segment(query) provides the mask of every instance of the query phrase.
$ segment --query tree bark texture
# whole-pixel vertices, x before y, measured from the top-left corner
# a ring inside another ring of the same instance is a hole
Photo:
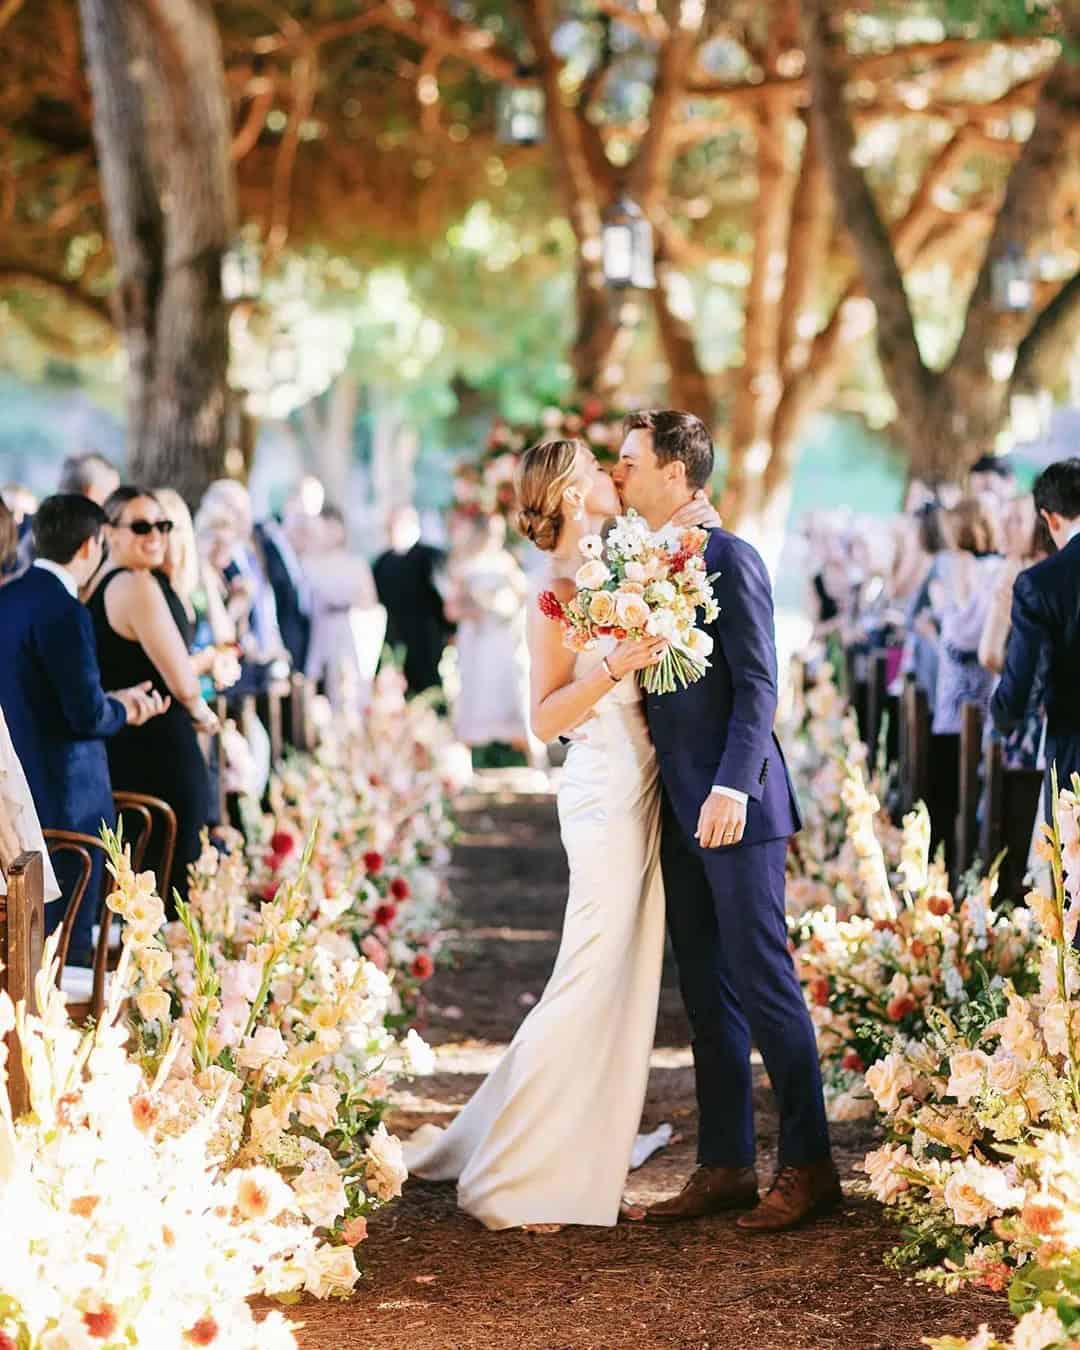
[[[803,0],[814,125],[839,212],[851,238],[865,288],[876,309],[878,352],[882,370],[898,409],[897,431],[908,452],[911,473],[935,481],[959,479],[976,457],[990,449],[1007,416],[1009,383],[993,378],[986,355],[992,348],[1006,346],[1025,350],[1025,362],[1034,361],[1036,347],[1059,327],[1056,322],[1032,323],[1029,315],[998,314],[992,301],[993,264],[1010,246],[1025,252],[1037,241],[1062,174],[1068,169],[1067,141],[1080,118],[1080,63],[1073,49],[1080,30],[1077,12],[1064,9],[1070,37],[1041,89],[1032,134],[1018,154],[968,305],[963,332],[952,358],[942,371],[931,370],[922,359],[901,272],[900,241],[890,237],[863,172],[852,158],[854,134],[845,96],[848,60],[839,28],[831,21],[828,0]],[[960,133],[942,155],[965,150]]]
[[[94,106],[94,130],[118,283],[118,316],[128,355],[128,472],[135,481],[174,487],[194,505],[209,482],[224,473],[227,399],[227,317],[220,284],[220,259],[233,234],[235,213],[230,149],[231,125],[217,25],[207,0],[80,0],[85,50]]]

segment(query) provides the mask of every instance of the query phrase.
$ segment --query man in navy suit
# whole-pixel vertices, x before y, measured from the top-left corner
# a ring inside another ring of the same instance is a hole
[[[692,1031],[699,1112],[698,1166],[680,1194],[649,1209],[650,1221],[692,1218],[732,1209],[747,1209],[738,1222],[744,1230],[775,1231],[793,1226],[836,1205],[842,1194],[831,1159],[815,1035],[788,948],[784,905],[786,844],[801,825],[793,787],[773,727],[778,693],[771,584],[762,560],[750,545],[724,530],[711,531],[705,557],[721,613],[708,630],[715,641],[710,668],[700,680],[675,693],[646,697],[646,709],[663,785],[662,865],[667,899],[668,925]],[[691,414],[660,410],[628,416],[615,481],[623,501],[658,530],[709,481],[713,467],[713,445],[705,425]],[[780,1108],[779,1170],[765,1198],[758,1204],[750,1058],[752,1041],[761,1053]]]
[[[99,505],[79,494],[58,494],[42,501],[32,527],[36,560],[27,572],[0,589],[0,628],[5,640],[5,659],[0,664],[0,702],[42,826],[97,835],[103,823],[114,824],[114,810],[104,739],[128,723],[138,725],[168,706],[148,684],[107,694],[102,690],[92,620],[78,598],[79,588],[91,578],[101,562],[104,514]],[[101,875],[97,865],[72,933],[68,963],[90,964],[92,926],[96,922]],[[65,897],[46,907],[47,932],[59,926],[78,869],[72,856],[60,855],[55,868]]]
[[[1035,508],[1044,521],[1059,551],[1018,575],[1014,583],[1010,630],[1003,671],[991,704],[991,714],[998,729],[1008,733],[1026,717],[1037,676],[1046,672],[1046,812],[1050,813],[1050,769],[1056,766],[1059,785],[1068,788],[1073,774],[1080,771],[1080,704],[1076,698],[1080,683],[1080,459],[1072,458],[1049,465],[1033,484]]]

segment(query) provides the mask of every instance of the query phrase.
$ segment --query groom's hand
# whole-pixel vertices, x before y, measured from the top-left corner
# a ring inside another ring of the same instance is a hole
[[[733,798],[716,793],[710,793],[702,805],[695,837],[702,848],[716,848],[739,843],[743,837],[746,821],[746,805]]]

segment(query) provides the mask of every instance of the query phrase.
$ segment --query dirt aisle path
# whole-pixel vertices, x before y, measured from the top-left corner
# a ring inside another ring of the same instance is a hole
[[[894,1350],[918,1346],[921,1334],[972,1333],[983,1320],[1001,1328],[1007,1320],[1002,1300],[973,1292],[952,1298],[886,1271],[880,1257],[896,1238],[872,1204],[855,1200],[832,1220],[792,1234],[757,1238],[739,1234],[730,1218],[709,1219],[668,1229],[624,1223],[613,1229],[567,1229],[556,1235],[490,1234],[455,1209],[453,1187],[410,1182],[403,1198],[372,1222],[370,1240],[359,1250],[367,1273],[349,1303],[318,1304],[307,1300],[295,1312],[306,1321],[302,1350],[606,1350],[618,1347],[677,1347],[696,1350],[814,1350],[824,1347]],[[555,954],[566,883],[551,798],[489,795],[466,802],[452,879],[461,917],[457,967],[431,982],[434,1007],[425,1035],[439,1048],[439,1073],[418,1083],[392,1122],[405,1129],[427,1120],[445,1121],[472,1092],[543,987]],[[648,1128],[669,1119],[683,1138],[632,1176],[627,1193],[644,1202],[677,1189],[694,1163],[694,1098],[687,1029],[671,970],[667,969],[646,1114]],[[838,1126],[833,1136],[846,1181],[873,1137],[865,1127]],[[759,1087],[760,1172],[764,1181],[771,1168],[774,1122],[768,1087]]]

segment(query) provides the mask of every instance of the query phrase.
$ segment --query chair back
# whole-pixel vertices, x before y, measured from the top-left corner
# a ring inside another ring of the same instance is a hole
[[[981,788],[980,773],[984,716],[980,705],[969,702],[962,704],[959,757],[958,808],[956,827],[956,849],[955,870],[957,880],[973,864],[978,844],[978,808]]]
[[[925,800],[927,795],[930,727],[929,703],[926,692],[917,686],[914,675],[908,675],[904,684],[900,704],[900,773],[901,781],[900,804],[902,812],[907,812],[920,800]]]
[[[80,907],[88,902],[87,893],[92,875],[95,850],[102,855],[103,867],[107,855],[101,839],[77,832],[46,828],[42,833],[52,859],[65,855],[73,855],[79,864],[79,871],[66,907],[57,950],[58,966],[57,981],[60,985],[67,960],[71,937]],[[108,959],[108,946],[112,914],[102,905],[99,936],[94,956],[92,995],[89,1010],[96,1019],[104,1009],[105,987]],[[102,899],[105,892],[105,878],[103,873],[102,880]],[[69,1006],[74,1017],[77,1011]]]
[[[118,791],[113,794],[117,818],[124,821],[124,840],[130,844],[132,865],[137,871],[141,869],[152,837],[156,827],[160,841],[160,852],[155,869],[158,893],[163,898],[169,896],[177,836],[177,821],[175,812],[165,800],[150,795],[126,791]]]
[[[41,853],[25,852],[14,859],[5,874],[7,894],[0,897],[0,958],[3,962],[3,985],[14,1003],[23,1001],[28,1009],[34,1009],[34,981],[40,966],[44,936],[44,883]],[[30,1109],[29,1090],[17,1041],[17,1034],[13,1029],[8,1036],[8,1091],[13,1113],[16,1118]]]
[[[981,851],[988,866],[1005,848],[1006,852],[999,874],[998,894],[1005,899],[1022,900],[1023,884],[1036,818],[1040,809],[1045,775],[1039,769],[1005,769],[1001,742],[995,739],[986,746],[984,765],[986,792],[986,807],[982,826]]]

